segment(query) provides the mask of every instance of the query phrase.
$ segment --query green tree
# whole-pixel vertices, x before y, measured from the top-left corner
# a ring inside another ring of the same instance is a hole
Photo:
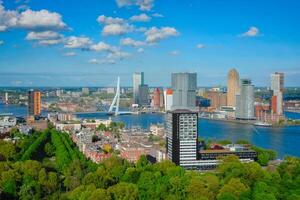
[[[108,192],[112,198],[114,200],[134,200],[138,199],[138,189],[136,185],[131,183],[126,183],[122,182],[108,188]]]
[[[248,191],[248,187],[241,182],[240,179],[236,178],[233,178],[229,180],[229,182],[224,185],[220,190],[218,196],[217,195],[218,200],[223,199],[229,195],[233,197],[235,198],[233,199],[239,199],[240,195],[244,192],[246,192]]]

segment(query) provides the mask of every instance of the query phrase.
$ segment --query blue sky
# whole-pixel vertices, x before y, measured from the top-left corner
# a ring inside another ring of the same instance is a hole
[[[180,72],[185,71],[198,73],[198,86],[211,86],[226,85],[226,73],[234,67],[239,71],[241,77],[251,78],[253,83],[258,86],[268,86],[270,82],[270,72],[281,71],[286,73],[286,86],[300,86],[299,78],[300,74],[300,2],[296,0],[253,0],[249,1],[231,0],[224,1],[220,0],[90,0],[83,1],[76,0],[3,0],[0,5],[0,86],[111,86],[116,84],[116,76],[120,76],[122,85],[131,86],[132,73],[136,71],[145,71],[145,82],[152,86],[169,86],[171,72]]]

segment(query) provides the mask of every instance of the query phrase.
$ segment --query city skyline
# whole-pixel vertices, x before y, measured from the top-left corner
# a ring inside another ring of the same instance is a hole
[[[137,71],[143,71],[150,86],[168,86],[171,72],[195,72],[199,75],[197,81],[199,87],[222,85],[226,85],[226,78],[228,71],[232,68],[237,68],[241,77],[250,78],[255,86],[270,86],[269,75],[277,71],[285,73],[285,86],[300,86],[297,78],[300,74],[299,67],[300,40],[297,36],[300,32],[298,11],[300,3],[296,1],[278,1],[274,4],[270,1],[258,2],[260,1],[242,2],[233,0],[226,3],[197,1],[173,2],[157,0],[146,1],[108,0],[100,3],[95,0],[73,4],[69,1],[59,2],[54,3],[48,0],[41,2],[33,0],[29,1],[11,1],[5,0],[0,2],[0,86],[26,86],[30,87],[49,86],[59,87],[78,86],[114,86],[116,77],[121,76],[121,86],[132,86],[132,74]]]

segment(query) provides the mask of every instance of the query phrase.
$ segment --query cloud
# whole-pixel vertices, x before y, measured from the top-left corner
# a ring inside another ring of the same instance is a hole
[[[146,41],[150,43],[155,43],[163,39],[174,36],[178,36],[179,34],[179,33],[175,28],[171,27],[163,27],[161,28],[153,27],[151,28],[145,32],[146,37]]]
[[[165,17],[161,14],[159,13],[153,13],[152,16],[154,17],[161,18]]]
[[[67,26],[62,20],[62,19],[61,15],[55,12],[51,12],[47,10],[43,9],[38,11],[34,11],[30,9],[28,9],[24,10],[26,11],[20,12],[22,10],[6,10],[2,4],[2,1],[0,1],[0,32],[5,31],[11,28],[21,28],[31,30],[61,30],[67,28]]]
[[[33,31],[28,33],[25,39],[28,40],[40,40],[53,39],[57,39],[62,37],[61,35],[56,32],[52,31],[47,31],[37,32],[33,32]]]
[[[126,23],[124,24],[109,24],[104,26],[102,31],[102,35],[107,36],[112,35],[116,36],[117,35],[122,35],[126,33],[131,32],[134,30],[134,27]]]
[[[4,6],[2,5],[2,1],[0,1],[0,32],[6,31],[8,29],[17,25],[18,21],[18,12],[10,10],[5,10]]]
[[[145,45],[145,42],[141,41],[134,40],[131,38],[123,38],[125,39],[121,39],[120,44],[124,46],[129,46],[136,47]]]
[[[140,10],[149,11],[153,8],[154,4],[154,0],[116,0],[117,4],[119,7],[130,6],[134,5],[139,7]]]
[[[58,32],[50,31],[32,32],[34,31],[28,33],[25,39],[28,40],[38,41],[38,44],[43,45],[45,46],[58,44],[63,42],[63,37],[62,35],[57,33]]]
[[[110,60],[122,60],[126,58],[130,57],[131,54],[126,52],[120,51],[120,50],[118,51],[109,53],[107,56],[107,59]]]
[[[102,42],[100,42],[97,44],[91,45],[90,50],[101,52],[102,51],[116,52],[118,49],[119,48],[110,45],[106,43],[101,41]]]
[[[62,43],[62,40],[60,39],[50,39],[48,40],[41,40],[37,43],[44,46],[54,45]]]
[[[150,17],[144,13],[143,13],[139,15],[135,15],[130,18],[131,21],[138,22],[147,22],[151,20],[151,17]]]
[[[200,49],[205,48],[205,45],[201,44],[198,44],[196,47]]]
[[[175,50],[171,52],[170,51],[170,55],[177,56],[175,55],[179,55],[179,51]]]
[[[100,63],[97,59],[93,58],[93,59],[88,60],[88,63],[93,64],[100,64]]]
[[[4,43],[4,41],[2,40],[0,40],[0,45],[1,47]]]
[[[74,56],[77,54],[74,52],[67,52],[62,55],[68,57]]]
[[[89,48],[92,43],[92,41],[87,37],[83,37],[69,36],[71,37],[66,38],[64,46],[66,48],[77,49],[75,48],[84,49],[89,49]]]
[[[103,24],[121,24],[127,22],[124,19],[116,17],[117,18],[110,17],[104,16],[106,15],[102,15],[97,18],[97,22]]]
[[[20,14],[17,25],[19,27],[27,29],[35,29],[54,30],[59,30],[64,29],[68,26],[62,21],[62,19],[61,15],[55,12],[50,12],[47,10],[33,11],[29,9]]]
[[[144,49],[142,48],[140,48],[136,51],[139,53],[143,53],[144,51]]]
[[[248,31],[238,36],[245,37],[253,37],[258,36],[260,32],[258,28],[254,26],[250,27]]]

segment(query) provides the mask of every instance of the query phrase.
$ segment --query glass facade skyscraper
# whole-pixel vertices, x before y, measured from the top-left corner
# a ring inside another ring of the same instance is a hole
[[[133,75],[133,103],[138,104],[139,104],[139,87],[140,85],[144,85],[144,72],[135,72]]]

